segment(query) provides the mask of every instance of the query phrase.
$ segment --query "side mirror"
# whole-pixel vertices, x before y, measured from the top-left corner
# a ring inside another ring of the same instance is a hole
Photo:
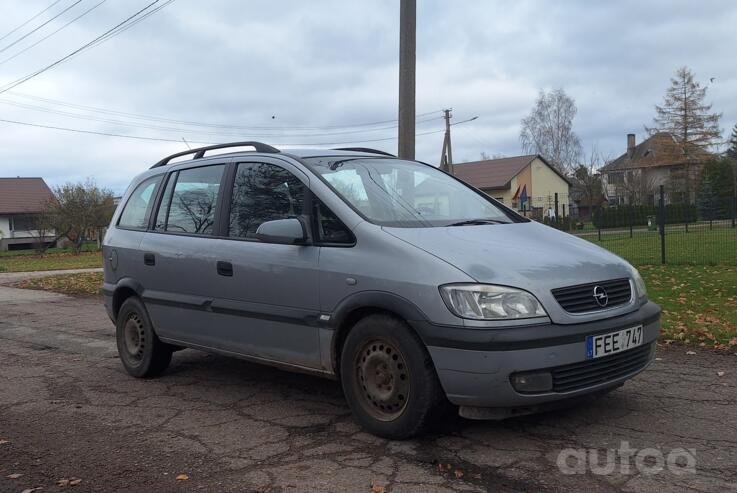
[[[288,218],[269,221],[263,223],[256,229],[255,237],[261,241],[280,244],[305,244],[307,240],[307,233],[303,223],[297,218]]]

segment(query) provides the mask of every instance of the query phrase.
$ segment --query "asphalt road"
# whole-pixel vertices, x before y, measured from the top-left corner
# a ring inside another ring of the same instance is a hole
[[[165,376],[152,380],[136,380],[126,375],[117,359],[112,326],[99,300],[0,287],[0,493],[41,487],[42,491],[139,491],[367,492],[374,491],[401,492],[454,491],[649,491],[737,491],[737,356],[698,350],[691,356],[682,348],[661,348],[652,367],[622,388],[594,402],[569,410],[499,422],[476,422],[450,417],[437,433],[415,440],[394,443],[364,433],[353,423],[338,383],[189,350],[178,352]],[[78,485],[58,486],[56,481],[82,479]],[[614,459],[607,471],[607,452]],[[567,461],[559,467],[562,450]]]

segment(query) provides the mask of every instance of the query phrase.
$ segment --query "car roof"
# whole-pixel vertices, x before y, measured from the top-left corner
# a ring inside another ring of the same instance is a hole
[[[256,155],[275,157],[279,154],[299,159],[304,158],[342,156],[369,157],[396,157],[386,152],[374,149],[360,147],[332,149],[309,148],[279,149],[264,143],[251,141],[210,145],[173,154],[164,158],[152,166],[151,169],[163,167],[167,168],[171,165],[193,162],[203,158],[219,156],[252,158]],[[206,155],[206,152],[237,147],[253,147],[255,151],[247,151],[243,150],[228,152],[223,152],[213,155]],[[174,161],[174,159],[192,155],[191,159]]]

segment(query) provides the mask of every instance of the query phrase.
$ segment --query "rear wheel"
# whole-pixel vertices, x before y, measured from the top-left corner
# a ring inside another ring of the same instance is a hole
[[[142,302],[137,297],[129,297],[122,305],[118,313],[116,328],[116,337],[118,350],[121,361],[127,372],[134,377],[143,378],[156,376],[162,373],[169,365],[172,355],[172,346],[161,342],[155,334],[146,310]]]
[[[376,435],[392,439],[408,438],[426,431],[443,412],[447,404],[429,355],[422,342],[403,321],[384,314],[375,314],[360,320],[348,334],[341,354],[341,377],[343,389],[356,420],[366,429]]]

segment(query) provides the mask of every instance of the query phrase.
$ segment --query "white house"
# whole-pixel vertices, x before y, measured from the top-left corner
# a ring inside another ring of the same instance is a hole
[[[41,212],[48,201],[53,198],[53,194],[42,178],[19,178],[0,178],[0,251],[11,249],[32,248],[39,239],[39,233],[34,226],[37,215]],[[46,243],[54,240],[53,231],[48,231],[43,239]]]

